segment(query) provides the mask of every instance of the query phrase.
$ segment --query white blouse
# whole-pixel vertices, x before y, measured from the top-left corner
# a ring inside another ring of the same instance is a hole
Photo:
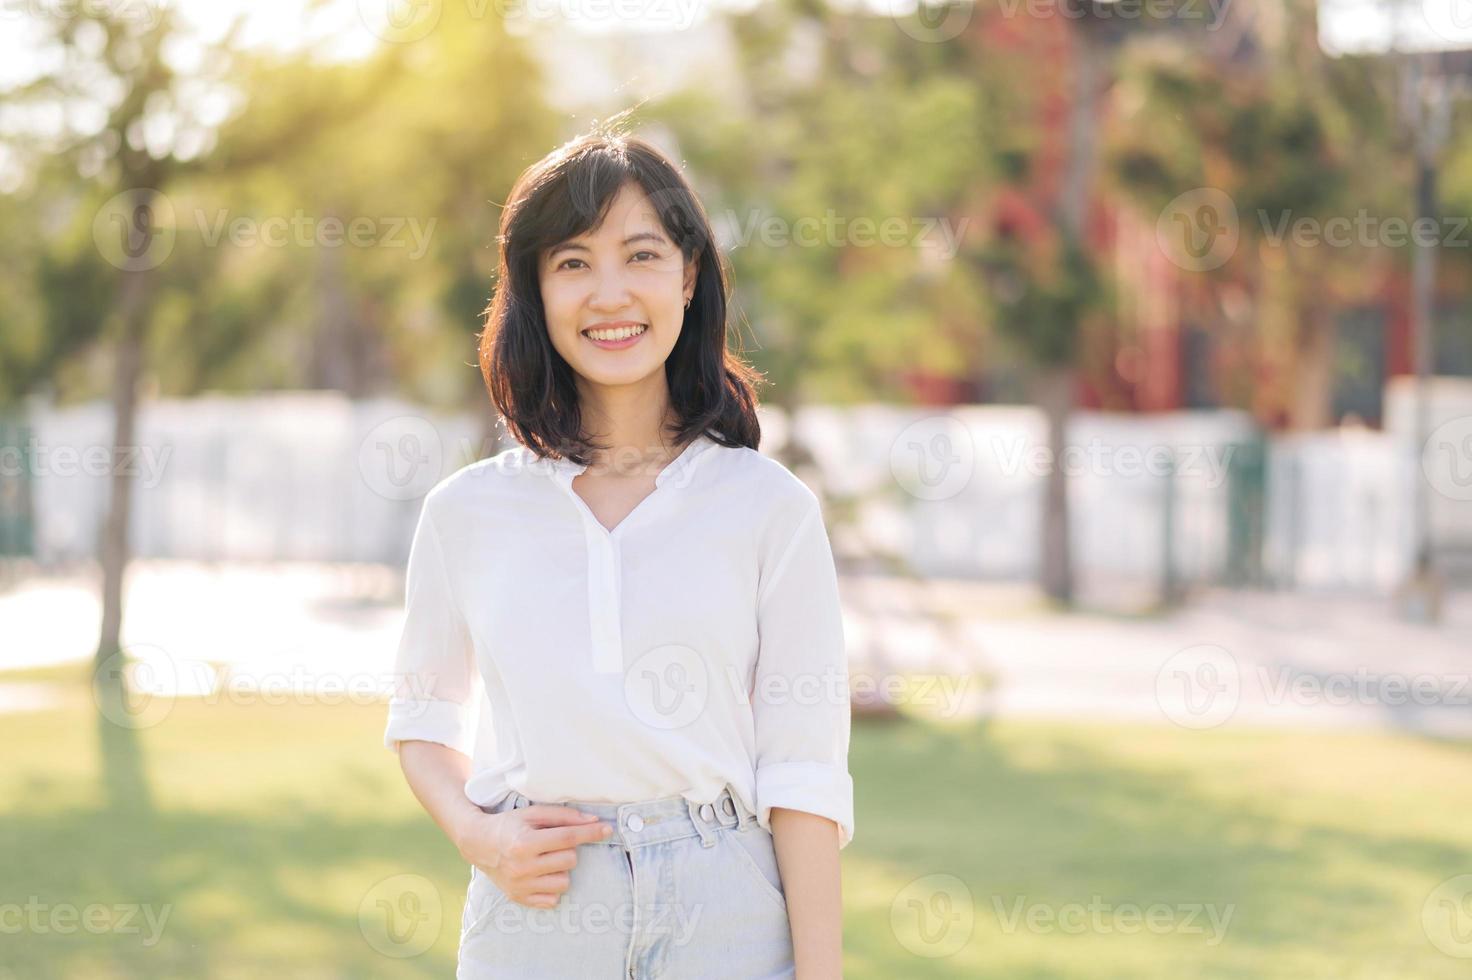
[[[601,524],[571,484],[588,467],[563,459],[540,459],[523,445],[461,468],[430,489],[418,520],[407,568],[406,615],[396,657],[396,689],[390,704],[384,744],[397,753],[399,740],[418,739],[445,744],[473,758],[465,793],[476,804],[492,807],[513,789],[538,802],[628,802],[677,795],[699,802],[714,798],[727,782],[769,830],[772,806],[822,815],[838,823],[841,849],[854,833],[852,781],[846,765],[851,727],[847,663],[836,571],[817,496],[780,463],[750,448],[728,448],[701,434],[656,475],[656,488],[610,531]]]

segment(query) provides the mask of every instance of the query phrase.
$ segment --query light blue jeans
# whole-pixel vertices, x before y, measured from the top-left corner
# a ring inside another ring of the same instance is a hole
[[[473,866],[462,920],[457,978],[463,980],[775,980],[794,977],[792,940],[772,836],[727,788],[714,800],[698,804],[677,796],[626,804],[568,802],[563,805],[593,814],[614,828],[605,841],[580,845],[568,888],[552,909],[533,909],[512,900],[488,877]],[[514,792],[487,812],[530,806],[534,802]]]

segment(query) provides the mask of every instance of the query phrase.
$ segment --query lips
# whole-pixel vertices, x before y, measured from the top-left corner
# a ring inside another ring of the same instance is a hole
[[[631,339],[647,332],[647,325],[630,321],[621,321],[614,323],[604,323],[582,330],[583,335],[595,341],[608,342],[616,342]]]

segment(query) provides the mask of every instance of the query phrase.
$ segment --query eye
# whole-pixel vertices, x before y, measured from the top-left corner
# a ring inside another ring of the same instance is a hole
[[[659,258],[659,254],[648,250],[641,250],[640,252],[636,253],[635,258],[641,255],[648,255],[651,259],[655,259]]]
[[[557,266],[557,271],[559,271],[566,267],[569,262],[581,262],[582,260],[575,258],[570,258],[565,260]]]

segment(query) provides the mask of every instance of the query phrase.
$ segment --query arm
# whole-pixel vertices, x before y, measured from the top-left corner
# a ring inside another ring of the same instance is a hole
[[[401,769],[413,794],[446,836],[467,860],[464,845],[468,828],[477,818],[487,816],[465,796],[464,787],[471,773],[471,760],[463,754],[444,745],[424,740],[401,741],[398,753]]]
[[[827,980],[842,976],[842,918],[839,850],[851,840],[853,831],[852,781],[847,766],[850,720],[847,660],[836,571],[818,500],[810,491],[802,498],[803,508],[780,523],[764,556],[758,602],[759,651],[753,695],[757,751],[756,772],[758,820],[772,832],[792,930],[797,980]]]
[[[837,825],[831,820],[798,810],[774,807],[770,816],[776,853],[786,896],[793,939],[796,976],[803,979],[842,977],[842,911],[840,865],[837,842]]]
[[[454,597],[439,534],[432,515],[433,493],[426,499],[416,528],[406,571],[405,616],[395,659],[395,689],[390,702],[383,744],[399,756],[400,766],[415,796],[449,839],[459,847],[467,824],[485,814],[467,798],[463,790],[471,774],[480,694],[483,690],[468,629]]]

